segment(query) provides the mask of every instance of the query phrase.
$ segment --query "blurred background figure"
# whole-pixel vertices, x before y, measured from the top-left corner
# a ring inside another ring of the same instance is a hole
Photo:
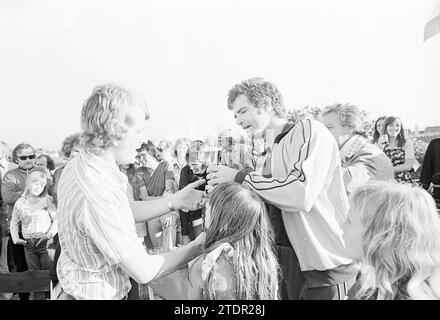
[[[174,153],[174,147],[171,141],[165,140],[160,140],[157,147],[158,153],[158,157],[160,161],[164,160],[169,162],[170,163],[174,164],[175,160]]]
[[[61,151],[63,156],[66,160],[63,165],[56,169],[53,175],[53,190],[52,194],[55,204],[57,204],[57,191],[60,178],[63,171],[68,160],[74,158],[81,150],[80,142],[80,138],[81,134],[79,133],[75,133],[65,138],[62,144]]]
[[[218,140],[218,145],[220,149],[218,156],[218,164],[224,165],[232,168],[241,170],[243,167],[243,160],[240,156],[240,148],[232,134],[231,130],[225,130],[220,133]]]
[[[146,200],[148,197],[146,186],[144,180],[140,176],[136,174],[136,169],[134,164],[129,165],[120,165],[120,171],[126,175],[128,180],[127,187],[127,197],[132,201],[137,201]],[[145,239],[147,236],[147,227],[146,223],[142,222],[143,223],[136,223],[136,228],[137,234],[140,239],[141,243],[145,245]]]
[[[80,144],[81,133],[75,133],[65,138],[62,144],[61,150],[62,154],[65,159],[64,163],[59,167],[55,171],[53,175],[53,188],[52,193],[53,201],[56,207],[58,204],[58,187],[61,176],[67,162],[72,159],[81,152],[82,148]],[[56,234],[53,239],[53,245],[55,249],[52,266],[50,270],[50,277],[54,287],[59,283],[58,279],[56,269],[57,264],[61,251],[58,234]]]
[[[414,153],[414,149],[412,141],[406,138],[404,129],[400,118],[392,116],[386,118],[384,128],[384,132],[387,134],[389,143],[384,147],[383,151],[390,159],[394,168],[394,176],[396,181],[400,183],[405,183],[414,184],[414,181],[411,175],[415,159]]]
[[[179,182],[180,180],[180,173],[183,167],[187,165],[188,163],[188,152],[190,144],[190,143],[189,139],[185,138],[180,138],[176,140],[174,147],[175,152],[174,154],[176,161],[174,164],[174,169],[176,181]]]
[[[383,150],[388,144],[388,137],[385,131],[384,132],[385,126],[385,124],[386,116],[381,116],[375,121],[372,140],[371,143],[376,146],[380,149]]]
[[[393,180],[394,174],[393,167],[388,157],[384,154],[382,150],[368,142],[366,135],[362,130],[362,124],[361,114],[359,110],[356,106],[348,104],[334,104],[324,108],[320,117],[321,122],[327,127],[337,142],[340,153],[343,177],[347,193],[351,193],[355,189],[366,184],[369,180]]]
[[[401,184],[389,182],[376,182],[360,188],[351,194],[348,222],[344,228],[344,235],[348,256],[361,262],[361,270],[357,282],[349,293],[349,298],[360,299],[385,300],[397,300],[440,299],[440,220],[437,213],[434,201],[424,189],[406,184]]]
[[[43,155],[39,155],[36,159],[35,165],[38,167],[45,169],[47,169],[52,176],[54,169],[55,171],[55,164],[53,160],[50,156],[46,154],[41,154]]]
[[[47,181],[48,194],[52,196],[53,196],[53,176],[55,169],[55,163],[51,157],[49,155],[45,154],[40,154],[36,159],[35,165],[39,168],[44,171],[46,175]]]
[[[13,169],[14,165],[8,161],[11,151],[8,144],[4,141],[0,141],[0,234],[1,238],[0,247],[0,273],[9,273],[7,261],[7,248],[9,236],[9,228],[8,211],[6,203],[4,203],[1,193],[1,182],[3,177],[7,171]],[[0,300],[8,300],[12,298],[13,293],[0,293]]]
[[[145,183],[146,189],[147,189],[148,199],[154,199],[165,195],[174,193],[176,185],[172,163],[168,161],[169,157],[169,150],[162,154],[150,139],[148,142],[142,144],[140,148],[136,150],[138,152],[137,159],[137,163],[139,174]],[[164,228],[171,226],[176,229],[177,217],[177,213],[171,213],[147,221],[147,230],[150,240],[147,244],[148,249],[162,249],[162,240]],[[176,240],[176,230],[173,234],[174,244]],[[143,167],[147,169],[139,169]],[[151,242],[151,247],[149,247]]]
[[[189,184],[198,180],[206,178],[207,163],[204,150],[208,148],[208,146],[203,140],[194,140],[190,145],[188,152],[188,165],[182,168],[180,176],[179,191]],[[182,238],[182,244],[186,244],[195,239],[199,235],[202,230],[203,225],[203,209],[201,209],[187,212],[180,210],[180,218]],[[207,184],[206,183],[196,189],[200,190],[205,190]]]
[[[127,198],[131,201],[135,201],[146,200],[148,196],[145,184],[143,180],[140,176],[136,174],[136,168],[134,164],[128,165],[120,165],[120,170],[123,174],[127,176],[127,186],[126,190]],[[149,240],[147,240],[148,235],[146,222],[138,222],[140,223],[135,223],[136,231],[138,237],[141,243],[146,247]],[[128,300],[139,300],[140,294],[140,287],[134,279],[130,278],[130,282],[132,287],[128,295]]]
[[[425,154],[420,176],[420,183],[422,187],[430,192],[433,196],[436,203],[437,209],[440,210],[440,138],[437,138],[430,141]]]
[[[160,159],[160,154],[155,145],[150,139],[146,143],[142,143],[141,147],[136,150],[138,154],[137,153],[136,160],[136,166],[141,167],[141,166],[149,168],[153,170],[154,171],[157,167],[159,165]]]

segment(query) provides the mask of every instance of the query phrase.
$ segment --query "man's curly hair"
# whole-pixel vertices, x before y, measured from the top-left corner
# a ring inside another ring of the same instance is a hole
[[[229,109],[232,109],[232,105],[238,96],[245,95],[248,99],[256,108],[261,109],[266,108],[267,100],[270,99],[271,104],[274,111],[277,116],[281,118],[286,118],[286,111],[282,95],[275,85],[267,81],[260,77],[252,78],[243,81],[239,84],[234,85],[234,87],[229,90],[227,103]]]
[[[61,151],[64,157],[69,158],[73,149],[75,146],[80,144],[81,133],[75,133],[65,138],[62,144]]]
[[[149,113],[146,105],[139,96],[126,89],[115,84],[107,84],[95,87],[90,97],[85,101],[81,115],[81,123],[83,131],[82,140],[82,144],[86,150],[96,154],[100,154],[105,150],[114,145],[114,143],[124,137],[129,127],[133,125],[135,118],[134,110],[138,108],[145,112],[145,120],[149,119]]]

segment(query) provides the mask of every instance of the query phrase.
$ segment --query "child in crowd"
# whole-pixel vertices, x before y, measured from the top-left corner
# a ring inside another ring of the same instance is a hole
[[[272,232],[265,205],[255,193],[239,184],[231,182],[217,185],[211,193],[205,216],[206,237],[205,250],[203,254],[190,263],[187,272],[179,271],[150,284],[160,295],[167,299],[218,300],[273,300],[278,299],[278,265],[273,246]]]
[[[24,245],[26,261],[30,270],[49,270],[53,261],[53,250],[49,246],[54,236],[57,232],[57,225],[55,219],[56,210],[51,197],[47,194],[47,179],[44,173],[40,171],[34,171],[27,178],[24,192],[21,198],[19,198],[15,204],[10,225],[11,236],[14,243]],[[19,225],[21,222],[22,238],[19,234]]]
[[[350,197],[351,203],[347,228],[344,234],[350,257],[362,262],[362,268],[356,284],[349,293],[349,297],[357,299],[391,300],[440,299],[440,220],[437,213],[434,201],[427,192],[420,188],[408,185],[389,182],[376,182],[357,189]]]
[[[17,200],[14,206],[10,226],[11,237],[14,244],[24,246],[25,257],[29,270],[49,270],[52,265],[54,257],[55,249],[53,245],[53,238],[57,231],[57,226],[55,218],[56,209],[51,196],[48,195],[47,177],[42,171],[34,171],[27,176],[24,192],[21,198]],[[46,299],[49,298],[49,294],[45,293]],[[19,232],[19,227],[21,223],[21,232]]]

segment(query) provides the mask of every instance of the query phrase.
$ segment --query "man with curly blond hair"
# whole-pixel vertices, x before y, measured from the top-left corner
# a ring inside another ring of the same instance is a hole
[[[155,200],[129,202],[126,191],[128,181],[126,176],[119,171],[119,166],[133,164],[137,154],[136,150],[145,139],[146,121],[150,116],[146,105],[139,96],[124,88],[114,84],[106,84],[95,88],[90,96],[85,102],[81,112],[82,138],[83,150],[66,165],[60,180],[58,190],[58,206],[57,217],[61,252],[57,266],[57,273],[62,290],[59,299],[115,300],[126,299],[131,287],[129,277],[133,278],[136,282],[144,284],[178,269],[200,253],[204,244],[204,233],[188,245],[167,253],[149,256],[136,233],[135,222],[143,222],[177,209],[192,209],[202,207],[205,201],[202,192],[194,190],[200,183],[194,183],[178,193]]]

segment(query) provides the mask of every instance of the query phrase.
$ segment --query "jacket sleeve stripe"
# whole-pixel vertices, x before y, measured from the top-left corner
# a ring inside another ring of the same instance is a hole
[[[312,135],[310,120],[306,120],[308,123],[309,133],[308,140],[306,137],[304,125],[304,121],[301,121],[302,131],[302,142],[298,156],[298,158],[294,165],[294,168],[285,179],[278,179],[274,178],[269,180],[264,178],[260,181],[257,180],[262,177],[257,176],[249,175],[249,181],[253,186],[257,190],[269,190],[283,187],[292,183],[298,180],[302,182],[306,181],[306,177],[302,167],[304,161],[308,159],[309,153],[310,143]],[[257,187],[258,184],[266,184],[263,186]],[[304,147],[306,147],[306,151],[303,152]]]

